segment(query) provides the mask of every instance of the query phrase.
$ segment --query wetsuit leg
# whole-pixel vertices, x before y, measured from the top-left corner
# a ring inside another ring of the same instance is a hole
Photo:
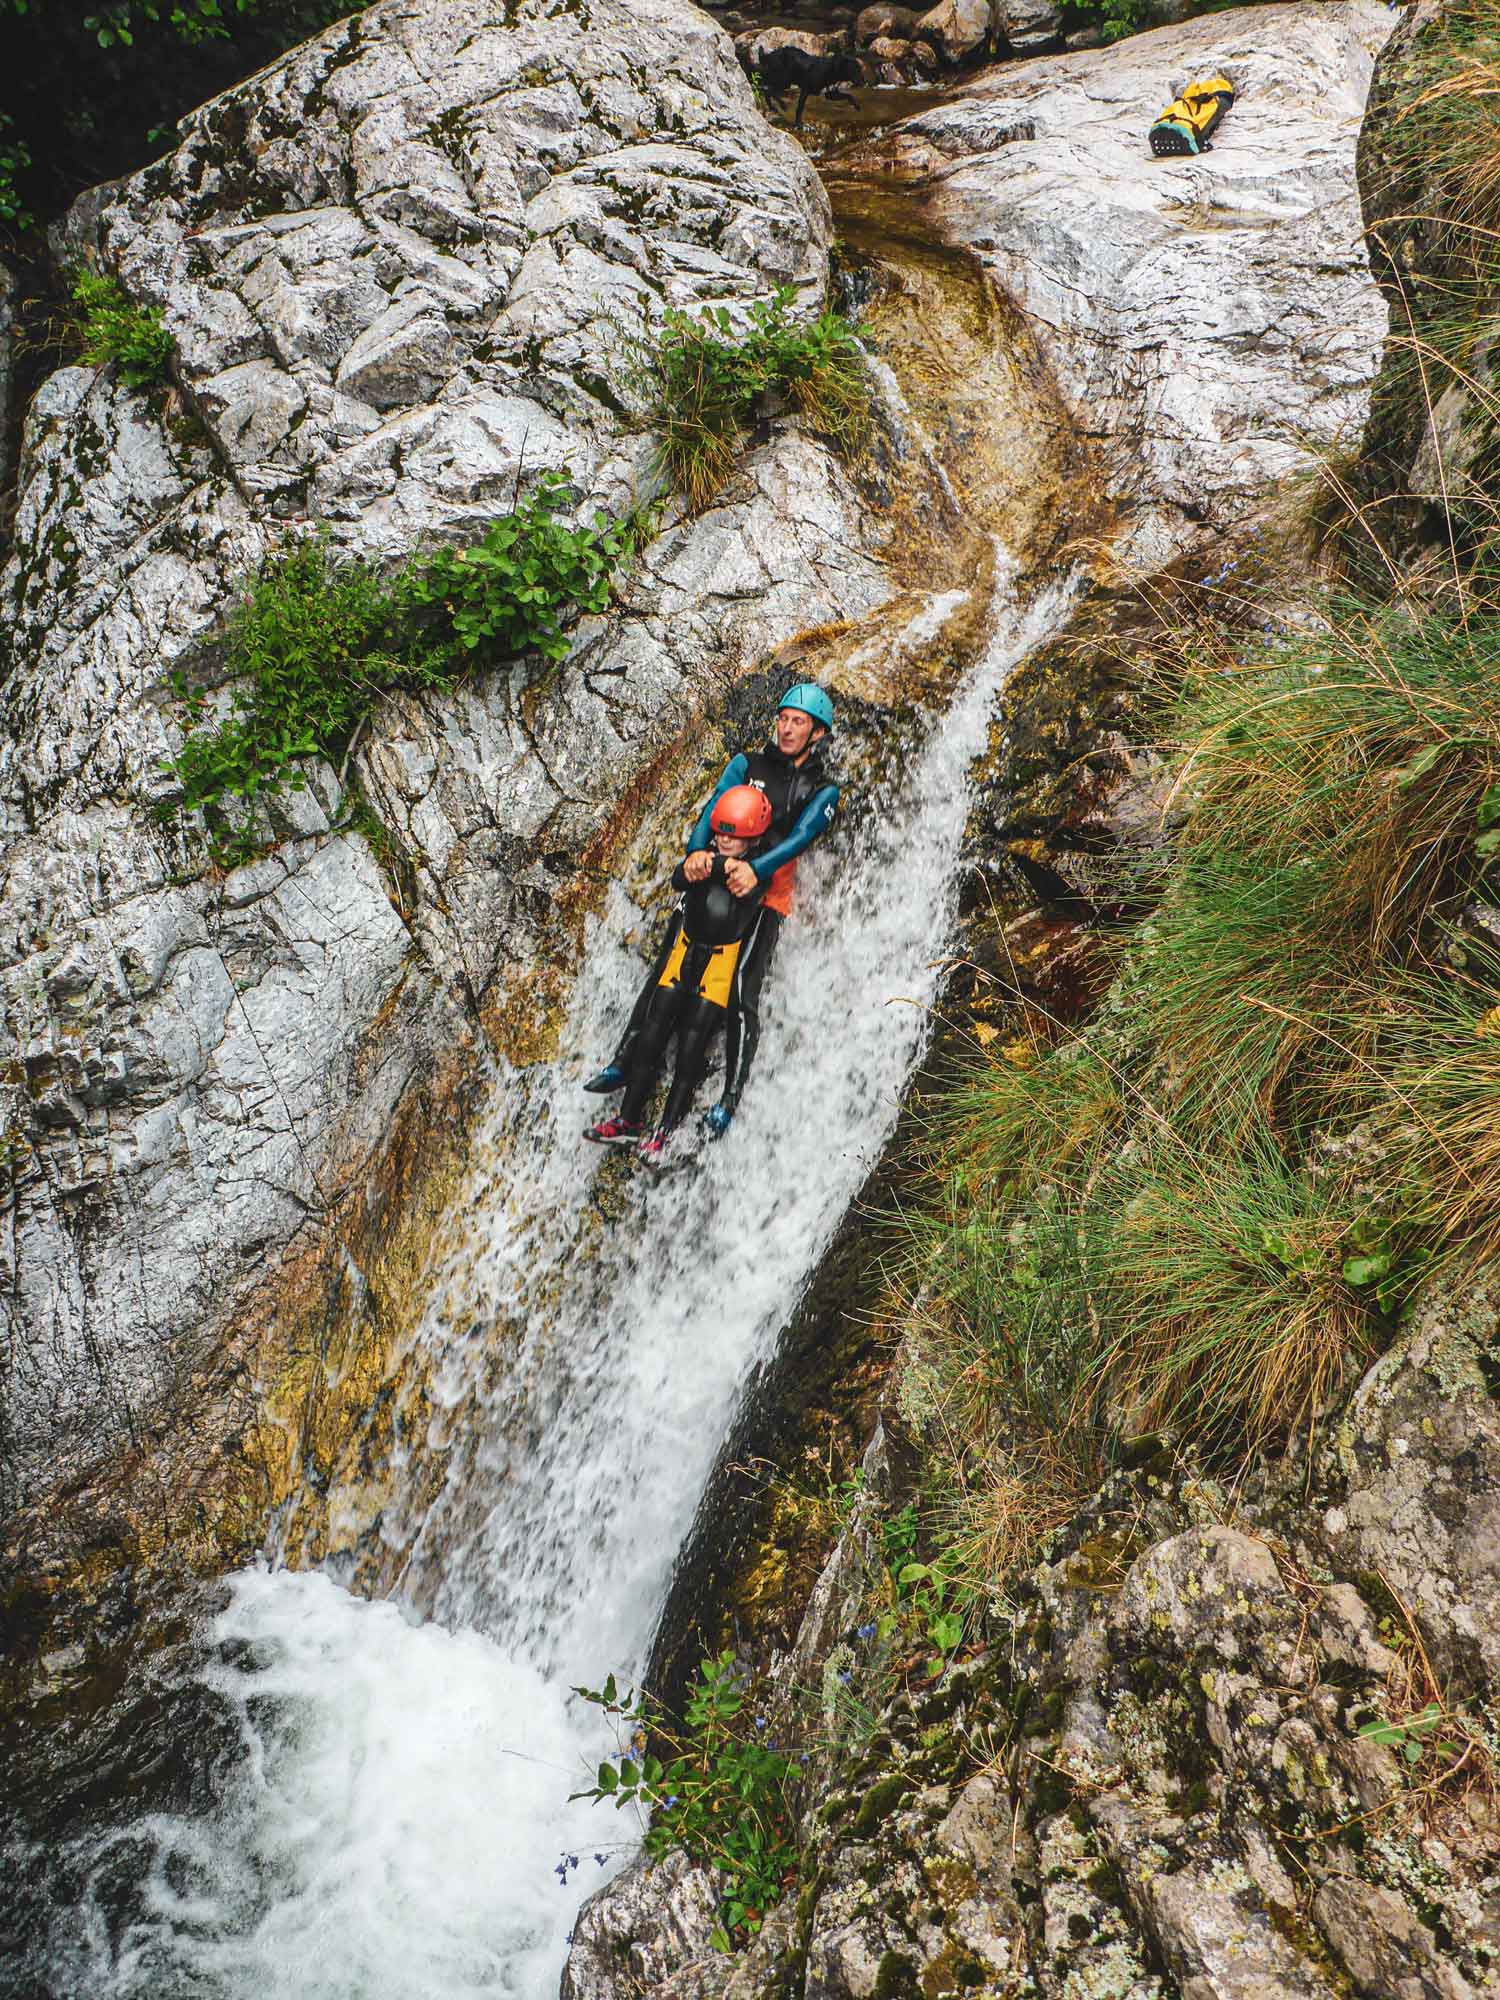
[[[760,1000],[763,983],[775,953],[784,919],[776,912],[763,907],[754,935],[742,957],[726,1035],[725,1085],[721,1101],[731,1113],[736,1110],[754,1060],[760,1036]]]
[[[628,1074],[631,1070],[633,1046],[644,1025],[660,980],[681,928],[682,916],[680,905],[675,905],[671,914],[660,949],[635,1002],[611,1063]]]
[[[713,1034],[725,1021],[725,1009],[700,995],[695,995],[685,1008],[680,1019],[675,1077],[662,1120],[662,1130],[671,1131],[686,1117],[694,1094],[707,1066],[708,1044]]]
[[[680,987],[658,988],[648,999],[644,1020],[632,1039],[626,1088],[619,1115],[632,1124],[640,1123],[658,1076],[666,1046],[681,1014],[682,991]]]

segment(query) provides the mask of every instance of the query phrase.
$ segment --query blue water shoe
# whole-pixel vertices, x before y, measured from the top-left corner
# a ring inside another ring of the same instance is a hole
[[[598,1071],[582,1084],[584,1092],[596,1094],[610,1094],[623,1088],[627,1081],[626,1072],[612,1061]]]
[[[730,1126],[734,1114],[732,1109],[720,1101],[705,1112],[703,1119],[704,1126],[711,1138],[720,1138],[726,1134]]]

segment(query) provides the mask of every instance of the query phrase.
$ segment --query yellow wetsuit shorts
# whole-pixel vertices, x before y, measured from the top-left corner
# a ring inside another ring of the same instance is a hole
[[[728,1009],[737,962],[744,940],[735,940],[712,949],[698,988],[700,994],[711,1003]],[[684,958],[689,947],[689,941],[684,934],[679,934],[658,983],[662,987],[676,987],[680,982]]]

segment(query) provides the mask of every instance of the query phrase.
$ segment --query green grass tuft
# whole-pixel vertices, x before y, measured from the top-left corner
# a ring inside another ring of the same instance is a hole
[[[1189,684],[1177,707],[1174,807],[1182,816],[1164,892],[1153,917],[1115,945],[1116,981],[1091,1022],[970,1063],[937,1112],[928,1136],[929,1196],[910,1226],[909,1295],[920,1300],[925,1353],[942,1378],[958,1492],[968,1492],[971,1522],[991,1518],[997,1464],[1013,1486],[1018,1434],[1051,1439],[1044,1473],[1068,1459],[1075,1492],[1134,1439],[1165,1432],[1226,1467],[1308,1426],[1379,1349],[1423,1278],[1438,1268],[1469,1276],[1500,1249],[1500,949],[1471,940],[1468,916],[1500,895],[1500,620],[1472,602],[1463,616],[1410,614],[1344,603],[1323,631]]]
[[[645,369],[662,471],[695,512],[707,505],[729,477],[743,440],[756,418],[780,404],[793,409],[845,450],[857,448],[868,432],[871,404],[868,371],[853,327],[832,311],[804,323],[792,319],[793,289],[787,286],[749,307],[746,325],[738,332],[728,308],[718,308],[700,318],[670,310]]]

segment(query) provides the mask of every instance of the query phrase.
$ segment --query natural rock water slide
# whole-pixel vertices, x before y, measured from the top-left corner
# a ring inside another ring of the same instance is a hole
[[[176,1365],[161,1297],[203,1313],[246,1258],[314,1230],[325,1194],[374,1173],[389,1116],[480,1021],[498,1047],[451,1100],[471,1106],[459,1146],[436,1133],[400,1266],[349,1256],[320,1340],[291,1337],[285,1302],[248,1366],[272,1475],[274,1568],[241,1572],[212,1634],[204,1683],[231,1731],[210,1802],[48,1830],[55,1900],[17,1990],[155,1995],[545,1993],[581,1886],[558,1853],[616,1861],[616,1826],[564,1801],[594,1744],[566,1686],[643,1662],[670,1568],[743,1380],[769,1348],[888,1133],[935,994],[974,762],[1007,671],[1065,618],[1075,568],[1057,549],[1072,528],[1101,525],[1098,475],[1072,433],[1067,342],[1038,346],[971,257],[943,246],[934,217],[948,175],[911,156],[966,101],[994,147],[984,86],[898,135],[862,140],[830,174],[883,368],[884,440],[862,488],[817,441],[778,427],[717,509],[667,528],[620,613],[585,634],[549,703],[496,676],[440,703],[411,704],[359,757],[361,783],[405,848],[420,893],[392,899],[359,841],[327,834],[338,804],[329,772],[274,859],[214,885],[164,862],[139,810],[159,743],[161,667],[195,658],[237,576],[283,517],[315,512],[347,546],[392,553],[487,516],[525,462],[563,462],[601,500],[630,489],[646,453],[607,320],[642,299],[754,295],[771,276],[825,284],[828,210],[799,153],[761,128],[719,32],[683,4],[587,12],[383,6],[198,114],[178,155],[73,218],[175,326],[195,424],[183,429],[80,369],[54,376],[32,410],[11,601],[37,659],[19,747],[6,755],[15,842],[7,887],[21,944],[7,979],[41,1139],[14,1223],[21,1362],[9,1384],[23,1490],[42,1492],[47,1451],[92,1447]],[[607,1044],[662,906],[655,892],[713,762],[693,715],[749,726],[786,660],[837,689],[853,810],[812,869],[778,968],[755,1086],[727,1143],[657,1184],[583,1149],[578,1075]],[[1309,390],[1295,337],[1280,357],[1287,451],[1356,416],[1380,324],[1326,200],[1327,283],[1350,288],[1328,397]],[[1274,9],[1292,72],[1335,16],[1345,53],[1371,46],[1373,9]],[[1348,181],[1359,63],[1338,116],[1309,129],[1307,198]],[[1116,452],[1108,470],[1183,542],[1195,525],[1167,483]],[[1265,490],[1242,469],[1192,476],[1228,513]],[[1021,73],[1041,125],[1063,86]],[[628,773],[651,764],[650,790],[614,812]],[[733,683],[780,649],[737,706]]]

